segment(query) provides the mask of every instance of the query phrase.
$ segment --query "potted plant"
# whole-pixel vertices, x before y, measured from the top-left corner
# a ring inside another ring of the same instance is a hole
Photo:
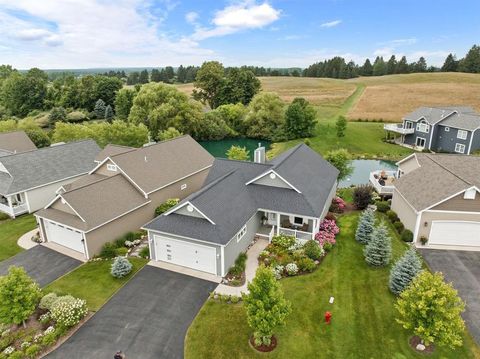
[[[265,225],[267,224],[268,219],[266,215],[264,213],[261,218],[262,224]]]
[[[422,245],[426,245],[427,241],[428,243],[428,238],[424,236],[421,236],[420,239],[420,241]]]

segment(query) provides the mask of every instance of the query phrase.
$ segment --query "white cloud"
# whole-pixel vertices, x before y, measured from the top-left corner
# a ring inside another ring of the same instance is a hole
[[[267,3],[258,4],[249,1],[238,4],[229,6],[216,12],[212,21],[213,27],[206,28],[198,26],[191,38],[197,41],[203,40],[208,38],[222,36],[239,32],[245,30],[262,28],[278,20],[281,12]]]
[[[326,22],[321,24],[320,27],[327,28],[335,27],[341,23],[342,23],[342,20],[334,20],[332,21]]]
[[[395,50],[393,47],[385,47],[377,49],[376,49],[373,54],[376,56],[389,57],[394,54]]]
[[[191,11],[193,12],[188,12],[185,16],[186,21],[191,24],[195,24],[196,23],[199,16],[199,14],[195,12]]]
[[[182,63],[187,64],[200,64],[207,57],[214,57],[213,51],[202,48],[194,41],[187,38],[173,38],[162,32],[162,24],[168,13],[176,4],[170,1],[162,1],[163,8],[153,7],[153,0],[147,2],[140,0],[72,0],[68,1],[56,0],[47,1],[29,0],[0,0],[0,56],[3,63],[10,63],[17,68],[27,68],[35,66],[46,68],[66,68],[148,66],[162,66]],[[19,12],[23,14],[21,19],[13,15]]]
[[[283,40],[287,41],[298,40],[305,38],[305,36],[301,35],[286,35],[286,36],[279,38],[279,40]]]
[[[407,38],[405,39],[397,39],[390,41],[391,44],[396,45],[412,45],[418,42],[416,38]]]

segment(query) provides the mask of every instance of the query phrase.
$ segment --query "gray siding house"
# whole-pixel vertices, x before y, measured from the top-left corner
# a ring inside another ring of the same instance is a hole
[[[255,155],[256,162],[251,162],[216,159],[202,189],[187,197],[172,209],[142,227],[148,231],[152,260],[167,262],[224,277],[239,254],[245,252],[256,235],[270,240],[275,235],[282,234],[294,236],[300,241],[312,239],[317,231],[321,221],[327,213],[332,200],[336,193],[338,170],[307,146],[302,144],[265,163],[264,147],[257,149]]]
[[[389,132],[399,135],[394,141],[398,144],[420,150],[428,149],[434,152],[441,152],[465,154],[470,154],[480,149],[480,114],[475,113],[473,109],[469,107],[422,107],[403,117],[401,124],[385,124],[384,129]]]

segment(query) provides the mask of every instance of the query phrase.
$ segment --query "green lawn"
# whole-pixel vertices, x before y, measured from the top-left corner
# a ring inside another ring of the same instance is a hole
[[[190,327],[186,337],[185,355],[187,359],[202,358],[253,358],[257,357],[294,358],[420,358],[425,357],[411,350],[408,344],[409,333],[404,330],[394,321],[395,311],[393,306],[395,298],[387,288],[389,269],[375,269],[367,266],[363,257],[362,246],[355,241],[353,237],[359,213],[351,213],[340,218],[339,222],[341,229],[337,245],[322,263],[320,268],[313,274],[281,279],[286,298],[292,302],[293,312],[288,318],[286,326],[277,330],[279,345],[273,353],[261,355],[253,351],[247,343],[251,331],[247,325],[243,304],[231,305],[207,301]],[[480,350],[466,333],[464,347],[454,351],[439,348],[428,358],[474,358],[480,356]],[[393,243],[394,258],[398,258],[405,249],[405,245],[395,235]],[[333,314],[332,326],[326,326],[323,322],[324,313],[328,310]],[[335,302],[332,306],[328,302],[330,296],[335,296]]]
[[[53,282],[44,289],[45,292],[55,292],[62,295],[69,294],[86,300],[89,310],[96,311],[119,289],[139,270],[148,262],[148,260],[139,258],[128,258],[133,266],[132,272],[127,277],[120,279],[113,278],[110,273],[110,267],[113,260],[88,262]]]
[[[363,158],[374,158],[397,159],[404,157],[412,152],[411,150],[397,145],[385,143],[382,140],[385,136],[382,123],[364,122],[348,122],[346,133],[345,137],[339,138],[336,134],[335,122],[338,116],[345,115],[348,111],[359,99],[365,88],[364,84],[358,84],[354,93],[346,99],[344,103],[340,105],[323,105],[317,106],[318,112],[318,120],[314,136],[309,139],[312,148],[321,154],[325,154],[329,150],[344,148],[348,150],[354,157]],[[294,140],[285,142],[277,143],[272,144],[272,148],[268,154],[269,158],[273,157],[304,140]]]
[[[0,222],[0,261],[4,260],[22,251],[22,249],[17,245],[17,241],[20,236],[36,228],[36,223],[35,219],[33,215],[24,215],[19,217],[14,220],[10,219]]]

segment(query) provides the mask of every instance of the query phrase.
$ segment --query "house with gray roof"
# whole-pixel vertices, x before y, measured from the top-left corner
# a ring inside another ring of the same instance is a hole
[[[74,142],[2,156],[0,158],[0,211],[14,217],[24,213],[32,213],[42,208],[55,197],[57,189],[61,186],[69,184],[90,171],[95,166],[94,159],[101,150],[93,140],[84,140],[82,141]]]
[[[391,206],[407,229],[411,230],[414,235],[414,243],[418,246],[422,246],[421,239],[426,240],[425,248],[467,250],[480,250],[480,157],[449,154],[437,154],[415,153],[398,162],[398,178],[393,182],[394,188]]]
[[[27,135],[24,131],[13,131],[7,132],[0,133],[0,157],[23,152],[29,151],[37,149],[35,145]]]
[[[395,134],[395,142],[399,144],[419,150],[427,149],[436,152],[440,152],[464,154],[468,155],[480,149],[480,114],[476,113],[471,107],[459,106],[445,107],[422,107],[405,116],[400,124],[385,124],[384,129],[389,132]]]
[[[138,148],[109,145],[90,160],[96,162],[96,166],[87,174],[74,182],[58,187],[57,196],[41,210],[35,213],[43,241],[63,246],[80,253],[87,259],[99,253],[106,242],[111,242],[131,231],[136,231],[145,223],[154,218],[155,208],[170,198],[182,199],[201,188],[208,174],[214,159],[205,149],[189,136],[183,136],[177,138]]]
[[[265,151],[263,147],[255,151],[256,162],[238,161],[216,158],[203,187],[198,191],[187,197],[176,206],[142,227],[149,233],[151,259],[186,267],[220,276],[224,276],[239,254],[245,251],[256,236],[271,239],[275,235],[282,234],[294,236],[300,241],[313,239],[318,230],[321,221],[327,213],[332,200],[336,193],[338,170],[307,146],[302,143],[270,161],[265,162]]]

